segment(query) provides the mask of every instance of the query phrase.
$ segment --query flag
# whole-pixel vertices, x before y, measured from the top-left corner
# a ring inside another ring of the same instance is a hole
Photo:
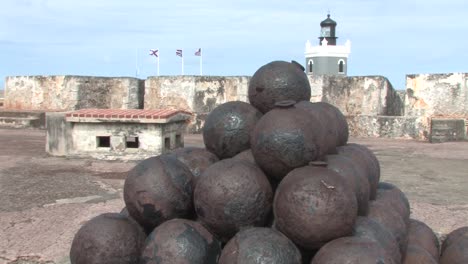
[[[176,55],[180,57],[182,57],[182,50],[181,49],[177,49],[176,51]]]
[[[150,49],[150,56],[153,56],[158,57],[158,50],[156,50]]]
[[[195,52],[195,56],[201,56],[201,48],[200,48]]]

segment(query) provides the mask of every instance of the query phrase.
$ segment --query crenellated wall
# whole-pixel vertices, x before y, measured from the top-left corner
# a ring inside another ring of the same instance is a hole
[[[64,76],[15,76],[6,78],[4,105],[5,109],[24,110],[51,110],[55,111],[74,110],[86,108],[104,108],[127,109],[137,109],[143,106],[143,88],[144,83],[140,80],[135,78],[117,77]]]
[[[188,127],[190,132],[201,132],[206,116],[216,107],[224,102],[240,100],[248,103],[248,92],[249,76],[166,76],[150,77],[145,80],[130,78],[71,76],[18,76],[16,77],[7,77],[5,89],[5,109],[38,110],[60,110],[65,111],[89,108],[140,109],[174,108],[192,111],[194,115]],[[350,124],[350,134],[354,136],[415,138],[423,140],[428,139],[431,133],[431,119],[436,118],[468,119],[468,73],[454,73],[452,74],[423,74],[407,76],[407,91],[395,91],[388,79],[382,76],[353,76],[307,75],[312,88],[311,101],[325,101],[337,106],[347,117]]]

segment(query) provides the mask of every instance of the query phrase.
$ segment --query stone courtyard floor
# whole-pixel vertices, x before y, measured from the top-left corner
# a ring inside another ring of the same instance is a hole
[[[33,263],[69,263],[68,255],[73,236],[84,222],[97,215],[106,212],[119,212],[124,206],[122,195],[123,183],[127,173],[136,163],[132,162],[101,161],[88,159],[71,159],[48,156],[45,152],[45,131],[37,130],[24,130],[0,129],[0,263],[20,264]],[[443,235],[461,226],[468,226],[468,142],[434,144],[405,140],[381,139],[360,139],[354,138],[349,141],[366,145],[375,152],[381,164],[382,172],[381,180],[395,184],[405,192],[410,201],[412,209],[412,218],[424,221],[439,235]],[[186,135],[185,146],[203,146],[201,135]]]

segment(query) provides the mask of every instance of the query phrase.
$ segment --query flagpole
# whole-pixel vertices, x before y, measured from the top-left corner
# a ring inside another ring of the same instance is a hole
[[[182,70],[182,75],[184,75],[184,63],[183,56],[181,56],[181,60]]]
[[[200,56],[200,76],[202,76],[202,58],[203,54],[201,51]]]

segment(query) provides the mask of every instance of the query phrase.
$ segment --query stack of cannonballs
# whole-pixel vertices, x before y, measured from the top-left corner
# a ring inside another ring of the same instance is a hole
[[[248,93],[250,104],[238,101],[221,104],[209,114],[204,125],[203,136],[206,148],[180,148],[171,153],[150,158],[141,162],[130,171],[124,185],[124,197],[126,208],[120,213],[108,213],[93,218],[80,229],[73,240],[70,256],[72,264],[135,263],[179,263],[183,264],[238,263],[322,264],[327,263],[391,264],[396,263],[441,263],[445,264],[468,263],[468,227],[452,233],[442,247],[442,256],[437,237],[428,226],[410,218],[409,203],[403,192],[392,184],[380,182],[380,166],[376,157],[366,146],[348,143],[348,125],[342,113],[330,103],[310,103],[311,89],[303,67],[295,62],[274,61],[259,68],[250,81]]]

